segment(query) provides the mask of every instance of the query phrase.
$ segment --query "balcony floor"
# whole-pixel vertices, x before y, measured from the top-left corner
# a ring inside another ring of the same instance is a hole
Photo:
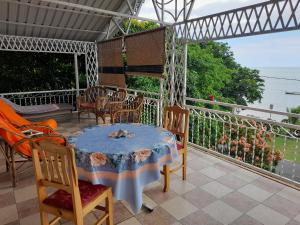
[[[300,192],[221,160],[196,150],[190,149],[188,155],[188,176],[187,181],[181,181],[180,173],[172,175],[171,190],[167,193],[162,193],[162,183],[157,181],[145,188],[144,193],[144,198],[147,204],[155,207],[152,213],[142,211],[134,216],[127,207],[125,202],[116,201],[114,205],[114,224],[127,225],[192,225],[197,224],[214,225],[225,224],[246,225],[255,224],[279,225],[283,224],[294,225],[300,225]],[[19,225],[31,225],[40,224],[38,205],[33,169],[28,162],[29,169],[18,175],[17,188],[12,188],[9,174],[5,172],[5,164],[1,154],[0,163],[0,224]],[[60,123],[59,131],[66,137],[87,126],[95,124],[94,119],[83,119],[80,124],[75,119]],[[85,224],[92,224],[95,220],[94,214],[90,214],[85,219]]]

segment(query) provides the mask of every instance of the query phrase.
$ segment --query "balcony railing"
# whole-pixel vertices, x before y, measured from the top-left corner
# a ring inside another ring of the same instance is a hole
[[[73,106],[73,111],[76,111],[76,99],[77,89],[67,89],[65,90],[38,91],[27,92],[5,93],[0,93],[0,97],[6,98],[19,105],[26,106],[32,105],[55,104],[69,104]],[[146,124],[159,125],[160,117],[160,103],[159,94],[137,90],[130,89],[126,89],[128,94],[126,101],[129,102],[136,96],[140,94],[144,95],[144,107],[141,119],[142,119],[142,122]],[[107,86],[110,95],[113,91],[117,89],[117,87]],[[79,92],[81,93],[85,90],[80,88]]]
[[[270,175],[283,177],[288,181],[299,184],[300,180],[300,126],[275,120],[242,115],[242,110],[254,111],[258,113],[269,113],[271,118],[276,116],[300,118],[299,114],[288,113],[262,109],[226,103],[203,100],[199,99],[187,98],[188,105],[185,106],[190,110],[189,135],[189,142],[193,145],[214,153],[227,157],[227,158],[259,170]]]
[[[300,118],[299,114],[288,113],[219,102],[214,102],[201,99],[186,98],[187,102],[186,108],[190,110],[189,135],[189,143],[195,147],[226,158],[235,162],[275,177],[299,185],[300,179],[300,126],[280,121],[276,121],[271,119],[279,116],[283,118],[293,117]],[[34,92],[6,93],[0,95],[20,105],[31,105],[55,103],[59,104],[63,103],[72,104],[76,110],[76,89],[70,89],[68,90],[40,91]],[[126,101],[131,101],[137,94],[143,94],[145,98],[144,103],[144,108],[142,116],[142,123],[155,125],[159,125],[162,119],[160,94],[130,89],[126,89],[128,94]],[[253,112],[270,115],[269,118],[261,118],[245,115],[242,110],[246,110]],[[109,87],[111,94],[115,87]]]

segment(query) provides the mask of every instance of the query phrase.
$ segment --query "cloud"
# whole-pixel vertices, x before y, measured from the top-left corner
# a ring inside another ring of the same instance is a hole
[[[289,32],[271,34],[248,37],[226,40],[221,42],[228,42],[232,49],[238,62],[245,66],[258,67],[262,67],[266,66],[270,67],[275,66],[300,67],[299,53],[300,51],[300,31],[293,31]],[[191,18],[195,18],[220,12],[227,10],[241,7],[262,2],[264,0],[196,0],[191,14]],[[140,16],[156,19],[155,11],[152,4],[152,0],[145,0],[145,2],[141,9]]]

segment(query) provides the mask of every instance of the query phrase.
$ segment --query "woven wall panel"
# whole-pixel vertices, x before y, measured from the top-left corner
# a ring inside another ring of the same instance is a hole
[[[144,32],[128,36],[125,37],[125,41],[127,61],[128,66],[126,72],[127,75],[143,75],[148,76],[161,77],[163,72],[163,67],[165,60],[165,28],[160,28],[155,30],[151,31]],[[155,70],[152,69],[155,68]]]
[[[122,40],[123,39],[120,38],[98,43],[98,53],[99,71],[100,85],[108,85],[113,86],[124,87],[126,86],[125,81],[125,77],[123,69],[122,48]]]
[[[126,87],[125,77],[124,74],[113,74],[103,73],[101,74],[100,85],[115,86],[123,88],[127,88]]]

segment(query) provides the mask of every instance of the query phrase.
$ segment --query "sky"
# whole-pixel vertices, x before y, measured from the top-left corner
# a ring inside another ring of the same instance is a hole
[[[300,67],[300,31],[290,31],[288,32],[261,35],[232,39],[222,40],[222,42],[227,42],[234,53],[236,59],[241,65],[255,68],[264,67]],[[194,18],[219,12],[226,10],[249,5],[264,1],[265,0],[196,0],[190,18]],[[157,19],[151,0],[146,0],[140,12],[139,16],[155,19]]]

